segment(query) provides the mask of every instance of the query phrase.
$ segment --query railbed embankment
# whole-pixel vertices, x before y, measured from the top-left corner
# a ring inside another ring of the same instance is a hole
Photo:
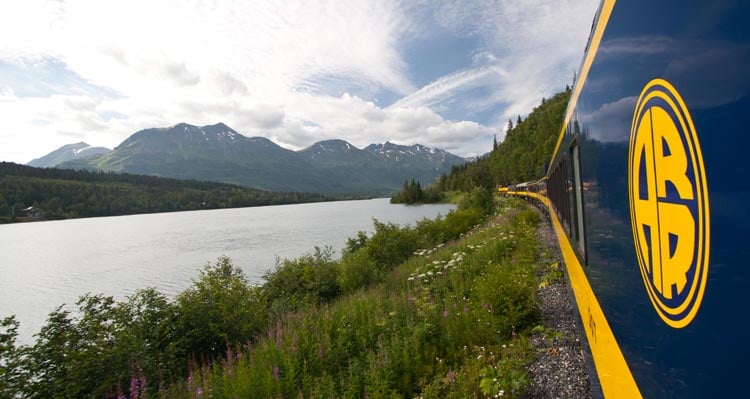
[[[542,215],[542,221],[538,224],[537,235],[540,245],[540,261],[542,265],[538,297],[541,310],[541,323],[530,340],[536,349],[536,356],[533,362],[526,367],[533,380],[533,384],[528,393],[529,398],[592,398],[592,385],[585,359],[584,344],[585,338],[579,322],[568,283],[564,276],[558,244],[552,227],[546,218]]]

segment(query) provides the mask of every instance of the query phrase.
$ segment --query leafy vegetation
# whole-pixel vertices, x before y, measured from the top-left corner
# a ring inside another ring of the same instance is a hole
[[[278,193],[256,190],[228,184],[170,179],[140,175],[56,169],[41,169],[0,161],[0,223],[24,220],[23,209],[31,206],[40,211],[42,219],[58,219],[177,211],[255,206],[322,201],[333,199],[319,194],[299,193]]]
[[[546,174],[546,166],[557,140],[570,94],[569,88],[548,100],[543,99],[541,104],[532,111],[525,120],[518,118],[515,125],[509,120],[505,139],[500,143],[494,143],[492,152],[488,156],[466,164],[453,166],[449,174],[443,174],[430,187],[423,188],[405,184],[402,190],[392,198],[392,202],[414,203],[421,202],[427,203],[444,201],[450,192],[470,192],[479,187],[492,190],[499,185],[505,185],[537,179]]]
[[[295,260],[279,260],[276,269],[266,274],[263,286],[250,286],[242,271],[225,258],[206,266],[192,286],[172,300],[151,289],[140,291],[121,304],[101,295],[82,296],[74,313],[60,308],[51,313],[33,345],[21,347],[15,343],[17,323],[11,316],[0,323],[0,397],[200,397],[209,393],[211,397],[342,397],[387,396],[462,397],[503,395],[519,396],[529,384],[523,366],[532,352],[523,336],[537,324],[535,260],[538,252],[534,226],[538,220],[527,216],[519,201],[506,199],[500,204],[501,216],[483,229],[476,228],[487,212],[479,208],[462,208],[436,220],[424,220],[409,228],[375,221],[375,231],[371,236],[361,233],[349,240],[342,259],[335,262],[330,249],[318,249]]]

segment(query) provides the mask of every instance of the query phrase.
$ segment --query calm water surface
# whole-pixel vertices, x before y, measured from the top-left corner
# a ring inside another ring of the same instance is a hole
[[[260,282],[263,274],[274,267],[276,258],[294,258],[309,252],[316,246],[332,246],[338,255],[346,240],[361,230],[372,232],[372,219],[405,224],[447,213],[452,205],[405,206],[389,204],[388,199],[368,200],[141,215],[0,225],[0,318],[14,314],[21,323],[19,338],[20,343],[30,343],[33,335],[43,325],[47,314],[61,304],[74,304],[79,297],[87,292],[104,294],[123,300],[137,289],[153,287],[171,297],[188,287],[203,266],[223,255],[229,256],[235,265],[241,267],[252,282]]]

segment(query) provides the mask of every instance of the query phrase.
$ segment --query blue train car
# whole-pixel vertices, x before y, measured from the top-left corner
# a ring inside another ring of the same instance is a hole
[[[745,317],[750,300],[750,243],[748,239],[750,192],[744,168],[750,141],[750,1],[624,1],[604,0],[600,6],[547,175],[522,192],[509,189],[509,193],[533,198],[549,209],[557,234],[603,396],[667,398],[677,397],[718,398],[750,397],[750,381],[745,381],[750,357],[750,322]]]

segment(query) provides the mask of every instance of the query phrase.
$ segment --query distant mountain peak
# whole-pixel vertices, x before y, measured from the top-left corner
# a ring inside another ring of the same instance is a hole
[[[145,129],[135,133],[123,143],[131,144],[132,139],[144,139],[153,135],[157,135],[162,136],[171,140],[181,140],[181,138],[187,138],[193,141],[204,141],[209,142],[220,141],[218,142],[248,139],[225,124],[220,122],[212,125],[198,126],[182,122],[169,127]]]
[[[77,142],[79,143],[68,144],[61,147],[40,158],[37,158],[27,163],[28,166],[39,167],[54,167],[65,162],[85,157],[107,153],[112,150],[102,147],[93,147],[84,142]]]
[[[334,152],[338,152],[349,153],[353,151],[359,151],[359,149],[351,144],[344,140],[338,139],[330,139],[317,142],[310,146],[300,151],[301,152],[313,152],[318,153],[323,151]]]
[[[401,162],[405,159],[422,159],[440,167],[443,165],[456,164],[460,164],[467,161],[462,158],[443,150],[425,146],[420,144],[415,144],[410,146],[395,144],[387,140],[384,144],[371,144],[363,150],[396,162]]]

